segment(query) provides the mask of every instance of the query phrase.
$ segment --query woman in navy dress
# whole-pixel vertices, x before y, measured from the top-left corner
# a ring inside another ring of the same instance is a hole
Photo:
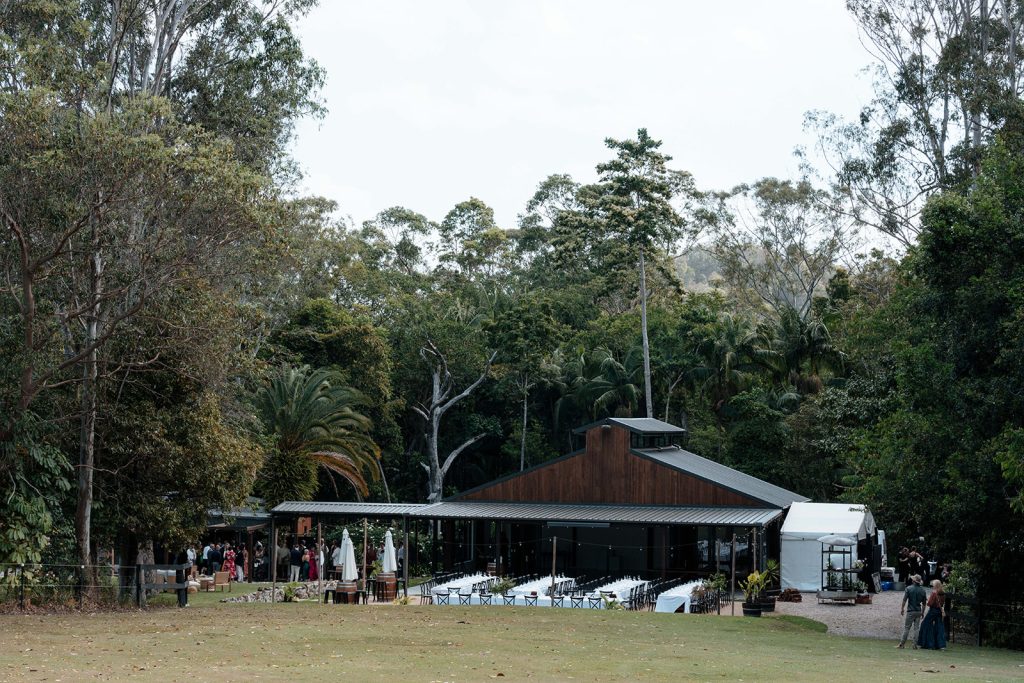
[[[945,600],[945,595],[941,581],[933,580],[931,584],[933,590],[926,603],[928,609],[922,621],[919,631],[917,643],[919,648],[942,650],[946,649],[946,633],[942,618]]]

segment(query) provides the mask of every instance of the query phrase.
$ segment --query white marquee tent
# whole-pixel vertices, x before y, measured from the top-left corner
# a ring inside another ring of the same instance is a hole
[[[818,538],[831,534],[862,540],[873,536],[877,530],[871,513],[863,505],[798,502],[792,504],[781,530],[780,580],[783,589],[792,588],[802,591],[816,591],[821,588],[822,545]],[[858,560],[855,546],[853,561]]]

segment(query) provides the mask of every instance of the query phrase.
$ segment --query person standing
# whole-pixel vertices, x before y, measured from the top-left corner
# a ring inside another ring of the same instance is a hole
[[[290,552],[289,557],[290,561],[289,578],[289,582],[299,582],[303,554],[297,542]]]
[[[187,583],[189,569],[179,568],[175,570],[175,582],[180,585],[185,585],[184,589],[180,587],[176,589],[178,600],[178,607],[188,607],[188,592]],[[188,553],[184,548],[178,551],[175,562],[179,567],[188,563]]]
[[[220,571],[223,557],[219,544],[213,543],[208,556],[211,575]]]
[[[405,552],[404,541],[399,541],[396,551],[396,560],[398,576],[400,577],[404,576],[404,570]]]
[[[317,554],[312,548],[308,553],[308,560],[307,579],[309,581],[317,581],[319,577],[319,567]]]
[[[946,649],[946,633],[943,621],[943,614],[945,602],[945,595],[942,583],[938,579],[931,581],[932,591],[927,600],[928,609],[919,629],[917,644],[919,648],[942,650]]]
[[[236,580],[236,553],[229,544],[225,544],[224,548],[223,565],[222,570],[228,573],[228,580],[231,581]]]
[[[897,559],[897,571],[899,576],[898,580],[905,583],[907,588],[913,584],[912,577],[915,572],[911,571],[909,553],[909,549],[904,546],[899,551]]]
[[[905,616],[903,633],[897,648],[903,649],[913,627],[914,633],[913,638],[915,650],[917,647],[916,642],[922,619],[923,609],[927,596],[925,589],[921,586],[922,580],[919,574],[908,577],[911,583],[905,590],[901,605],[901,616]]]
[[[332,541],[331,552],[331,557],[332,571],[336,573],[340,571],[341,566],[343,562],[339,543],[336,541]]]
[[[188,566],[187,573],[189,579],[194,578],[196,571],[196,552],[194,544],[189,544],[186,551],[186,557]]]
[[[207,542],[203,548],[201,557],[202,563],[201,570],[202,568],[203,573],[209,573],[209,554],[211,550],[211,543]]]
[[[242,582],[245,581],[246,574],[250,571],[248,563],[249,554],[247,548],[243,544],[236,555],[237,565],[236,569],[238,582]]]

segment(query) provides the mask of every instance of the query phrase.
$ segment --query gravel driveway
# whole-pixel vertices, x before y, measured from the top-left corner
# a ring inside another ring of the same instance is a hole
[[[903,618],[899,615],[903,591],[886,591],[872,595],[872,605],[854,605],[843,603],[825,603],[819,605],[814,593],[803,593],[803,603],[791,603],[777,602],[776,613],[794,615],[812,619],[827,624],[829,633],[850,636],[898,640],[902,632]]]

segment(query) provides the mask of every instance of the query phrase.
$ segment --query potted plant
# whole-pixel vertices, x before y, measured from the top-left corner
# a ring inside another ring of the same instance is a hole
[[[871,604],[872,600],[871,596],[868,592],[868,587],[866,583],[862,581],[857,581],[855,585],[857,592],[857,596],[855,600],[856,604]]]
[[[744,616],[760,617],[762,612],[760,601],[760,597],[765,585],[765,575],[755,570],[749,574],[745,580],[741,580],[739,584],[744,593],[744,602],[742,606]]]

